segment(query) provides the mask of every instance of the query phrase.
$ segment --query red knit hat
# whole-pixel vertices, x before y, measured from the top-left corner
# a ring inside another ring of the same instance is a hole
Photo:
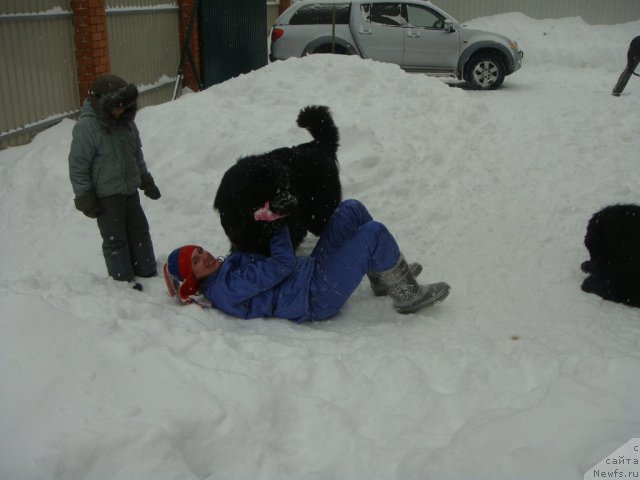
[[[169,295],[173,297],[177,295],[179,300],[183,303],[187,304],[192,302],[190,297],[198,293],[198,288],[197,281],[192,271],[191,262],[193,251],[200,247],[193,245],[185,245],[174,250],[169,256],[164,266],[163,271]]]

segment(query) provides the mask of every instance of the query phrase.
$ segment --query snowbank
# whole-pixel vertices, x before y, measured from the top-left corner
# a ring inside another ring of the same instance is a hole
[[[97,227],[74,209],[66,166],[73,121],[67,120],[39,135],[31,144],[0,151],[0,478],[15,479],[284,479],[514,479],[577,478],[640,431],[640,312],[581,292],[584,229],[591,213],[612,202],[639,202],[640,83],[633,79],[620,99],[609,94],[623,66],[628,41],[639,31],[640,23],[593,28],[576,19],[538,21],[514,13],[469,22],[513,36],[525,51],[525,64],[497,92],[475,92],[447,85],[453,82],[404,73],[397,67],[345,57],[316,56],[272,64],[258,71],[167,104],[143,109],[138,116],[147,162],[164,196],[156,202],[143,199],[160,263],[176,245],[196,241],[223,255],[228,245],[211,205],[221,175],[237,157],[308,140],[308,134],[294,125],[298,110],[308,104],[329,104],[342,134],[340,157],[345,197],[358,197],[395,233],[407,258],[424,262],[423,281],[448,280],[453,290],[446,302],[419,314],[399,317],[385,298],[374,298],[364,282],[339,316],[331,321],[300,326],[278,319],[242,321],[194,306],[178,307],[167,298],[161,278],[145,280],[142,294],[106,278]]]

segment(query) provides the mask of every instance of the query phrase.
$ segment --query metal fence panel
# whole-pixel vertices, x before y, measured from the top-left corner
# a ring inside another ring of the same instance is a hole
[[[538,19],[572,17],[579,16],[586,22],[593,25],[625,23],[640,19],[640,0],[533,0],[435,0],[434,3],[462,22],[480,17],[511,12],[521,12],[528,16]]]
[[[32,14],[37,13],[41,13],[49,11],[61,10],[70,11],[69,0],[0,0],[0,14],[16,14],[27,13]]]
[[[158,0],[112,0],[107,3],[107,24],[111,72],[138,86],[140,92],[139,103],[140,107],[162,103],[171,100],[180,58],[179,31],[179,11],[176,4],[158,4]],[[118,4],[112,7],[109,3]]]
[[[176,2],[172,0],[162,1],[164,0],[105,0],[105,6],[107,10],[118,8],[134,8],[145,7],[162,8],[168,5],[172,7],[176,6]]]
[[[73,37],[72,19],[68,0],[43,0],[11,1],[5,0],[0,3],[0,57],[1,61],[0,76],[0,148],[24,143],[30,139],[38,127],[42,128],[63,117],[77,111],[79,106]]]
[[[265,0],[204,0],[200,2],[199,15],[199,22],[201,42],[201,57],[202,79],[205,87],[225,81],[231,78],[259,68],[268,63],[267,31],[267,9]]]

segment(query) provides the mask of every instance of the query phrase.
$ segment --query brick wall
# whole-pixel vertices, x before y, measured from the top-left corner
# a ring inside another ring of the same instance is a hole
[[[89,89],[95,78],[110,71],[105,5],[104,0],[71,0],[71,7],[73,14],[73,22],[75,33],[75,47],[79,94],[82,102],[86,97]]]
[[[279,12],[280,14],[284,12],[291,4],[291,0],[279,0]]]
[[[187,32],[190,18],[194,4],[194,0],[179,0],[178,4],[180,12],[180,48],[182,49]],[[195,64],[194,66],[197,72],[200,72],[199,31],[198,25],[197,12],[193,12],[194,17],[192,30],[188,47],[192,59]],[[198,81],[193,73],[193,69],[189,62],[188,58],[185,58],[184,69],[183,67],[184,76],[183,85],[195,91],[199,90]]]

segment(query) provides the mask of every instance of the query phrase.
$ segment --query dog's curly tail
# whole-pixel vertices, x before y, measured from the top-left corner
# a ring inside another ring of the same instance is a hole
[[[297,125],[308,130],[316,142],[330,146],[336,151],[339,144],[339,132],[333,120],[332,116],[328,107],[324,106],[311,105],[304,108],[300,111],[297,120]]]

